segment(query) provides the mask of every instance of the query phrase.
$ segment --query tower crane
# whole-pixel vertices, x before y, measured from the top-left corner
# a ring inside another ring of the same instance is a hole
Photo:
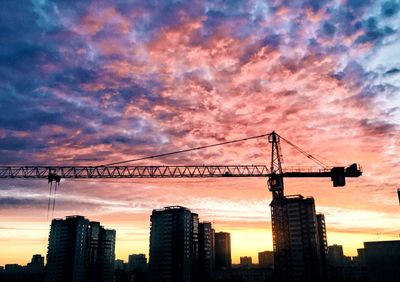
[[[47,179],[50,184],[50,194],[48,206],[48,214],[49,214],[52,186],[55,182],[54,196],[61,179],[78,178],[94,179],[103,178],[205,178],[228,177],[267,177],[268,189],[272,192],[271,213],[271,220],[273,235],[275,270],[281,281],[291,281],[291,272],[287,270],[292,263],[290,255],[292,247],[286,206],[285,202],[290,201],[291,196],[284,196],[284,178],[294,178],[315,177],[330,178],[334,187],[345,186],[347,177],[358,177],[362,175],[361,167],[354,163],[347,167],[341,166],[330,167],[325,165],[316,158],[274,131],[270,133],[251,137],[204,146],[129,160],[94,166],[0,166],[0,179],[14,178]],[[259,138],[267,138],[271,148],[271,161],[270,166],[264,165],[152,165],[132,165],[128,163],[156,158],[240,142]],[[305,169],[300,167],[296,168],[282,168],[283,161],[281,147],[282,140],[307,157],[318,164],[320,168]],[[307,268],[303,265],[297,265],[296,271],[302,270],[302,274],[309,278],[308,281],[313,281],[314,276],[307,269],[319,269],[319,264],[309,258],[319,257],[316,253],[309,251],[307,255]],[[317,238],[304,238],[309,243],[316,244]],[[311,227],[307,225],[305,229],[310,230],[314,227],[314,237],[317,231],[314,222]],[[53,202],[53,216],[54,212],[55,196]],[[298,221],[296,229],[301,228]]]
[[[295,178],[314,177],[331,178],[334,187],[346,186],[346,177],[358,177],[362,175],[361,167],[357,164],[353,164],[347,167],[342,166],[338,167],[325,166],[323,163],[274,131],[270,133],[214,144],[151,156],[107,164],[94,166],[0,166],[0,179],[16,179],[20,178],[37,179],[48,179],[49,183],[59,183],[61,179],[80,178],[92,179],[105,178],[205,178],[228,177],[264,177],[268,179],[268,189],[273,193],[273,198],[284,196],[284,178]],[[267,137],[272,149],[270,166],[264,165],[177,165],[173,166],[169,165],[126,165],[126,163],[162,157],[170,155],[230,144],[264,137]],[[300,167],[283,169],[282,162],[281,139],[290,145],[310,159],[319,164],[321,168],[304,169]]]

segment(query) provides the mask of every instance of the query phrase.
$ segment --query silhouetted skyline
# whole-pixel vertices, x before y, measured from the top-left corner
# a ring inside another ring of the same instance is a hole
[[[273,251],[258,252],[259,262],[254,264],[252,256],[240,256],[240,264],[231,264],[231,234],[226,232],[215,232],[210,222],[199,223],[199,215],[182,206],[171,206],[153,210],[150,218],[151,226],[149,233],[150,240],[149,251],[149,265],[145,254],[130,254],[127,262],[115,258],[115,230],[106,229],[98,222],[91,221],[83,216],[68,216],[64,219],[53,219],[47,247],[46,263],[44,257],[38,254],[33,255],[30,263],[25,266],[14,264],[6,264],[4,268],[0,266],[0,280],[7,282],[38,281],[63,281],[124,282],[133,281],[144,282],[148,281],[203,282],[228,282],[232,281],[253,282],[295,282],[300,281],[327,282],[355,282],[397,282],[400,275],[398,264],[400,260],[400,240],[364,242],[364,248],[357,249],[358,255],[353,257],[344,256],[342,245],[329,245],[326,252],[321,252],[320,246],[325,246],[326,234],[320,234],[323,218],[321,214],[317,216],[315,212],[314,199],[297,196],[287,196],[273,201],[273,213],[280,214],[281,223],[274,222],[274,234],[275,246]],[[281,226],[286,225],[287,229],[283,230]]]

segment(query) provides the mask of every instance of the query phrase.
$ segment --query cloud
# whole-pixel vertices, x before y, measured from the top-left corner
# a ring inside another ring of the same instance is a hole
[[[399,10],[400,6],[398,2],[394,1],[387,1],[382,4],[381,9],[382,14],[386,17],[391,17],[397,14]]]

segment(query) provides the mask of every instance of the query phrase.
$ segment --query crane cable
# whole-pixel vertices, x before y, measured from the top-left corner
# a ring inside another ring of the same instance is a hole
[[[50,213],[50,208],[51,210],[51,219],[55,218],[54,217],[54,215],[56,200],[57,190],[59,187],[60,183],[56,181],[55,182],[53,187],[53,180],[52,180],[50,181],[49,182],[50,186],[48,203],[47,212],[46,222],[48,222]]]
[[[301,148],[290,141],[279,135],[278,136],[288,144],[290,145],[298,151],[304,155],[308,158],[316,163],[322,167],[326,167],[328,166],[321,161]]]
[[[256,139],[269,136],[272,134],[270,133],[266,134],[239,139],[214,144],[191,148],[177,151],[154,155],[133,159],[122,161],[105,164],[100,165],[95,167],[102,167],[115,165],[138,161],[143,160],[161,157],[177,154],[208,148],[225,145],[244,141],[254,139]]]
[[[52,220],[54,217],[54,213],[56,200],[57,190],[58,186],[60,185],[59,182],[55,182],[54,191],[53,203],[52,210]]]
[[[49,219],[49,215],[51,203],[52,191],[52,186],[53,182],[51,180],[50,185],[49,197],[48,201],[47,214],[46,221],[47,223]]]

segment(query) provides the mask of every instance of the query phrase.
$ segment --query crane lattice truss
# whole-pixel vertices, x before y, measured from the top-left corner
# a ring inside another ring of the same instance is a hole
[[[84,178],[88,179],[109,178],[188,178],[201,177],[205,178],[220,177],[264,177],[268,178],[268,187],[275,197],[283,196],[283,178],[292,177],[330,177],[333,182],[333,186],[345,186],[345,177],[359,177],[362,173],[360,166],[356,164],[346,167],[334,167],[326,166],[320,161],[300,148],[273,131],[272,133],[230,141],[168,153],[97,166],[0,166],[0,179],[13,178],[48,179],[49,182],[60,182],[60,178]],[[234,143],[263,137],[267,137],[272,146],[271,163],[270,167],[263,165],[200,165],[172,166],[122,165],[130,162],[155,158],[202,149]],[[318,164],[320,168],[306,168],[302,167],[290,168],[282,168],[283,160],[280,145],[281,139]]]
[[[265,165],[200,165],[198,166],[107,166],[103,167],[81,166],[0,166],[0,178],[27,178],[48,179],[50,174],[57,175],[63,178],[71,179],[72,178],[173,178],[202,177],[206,178],[213,177],[268,177],[272,175],[269,168]],[[332,176],[332,167],[317,168],[313,167],[306,168],[302,167],[284,168],[282,174],[285,177],[328,177]],[[349,173],[347,177],[352,177]]]

